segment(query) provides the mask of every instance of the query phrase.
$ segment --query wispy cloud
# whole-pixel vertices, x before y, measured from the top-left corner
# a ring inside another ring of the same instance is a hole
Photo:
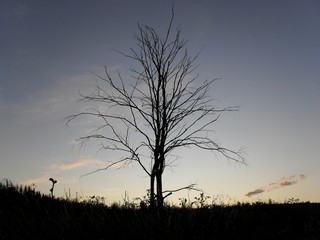
[[[78,104],[77,101],[80,97],[79,93],[79,89],[89,89],[89,92],[93,87],[94,81],[87,81],[95,79],[93,75],[94,74],[86,73],[71,76],[59,77],[55,80],[55,84],[49,89],[41,89],[38,91],[30,92],[23,102],[18,102],[7,107],[19,123],[34,123],[40,120],[52,119],[53,118],[63,120],[67,116],[75,112],[73,111],[80,112],[84,108],[83,104]]]
[[[281,178],[277,181],[273,183],[270,183],[266,189],[267,192],[269,192],[275,189],[283,187],[292,185],[298,183],[300,181],[305,179],[307,177],[303,174],[295,174],[297,175],[292,175],[288,177],[283,177]]]
[[[46,171],[44,172],[43,172],[41,176],[29,178],[22,181],[21,184],[25,185],[40,184],[47,182],[48,182],[48,181],[50,177],[50,173]]]
[[[89,165],[100,165],[104,163],[100,160],[98,160],[87,158],[78,158],[80,159],[76,159],[69,161],[51,165],[51,168],[55,170],[59,170],[64,171],[70,170],[82,167]]]
[[[98,167],[98,168],[101,166],[105,166],[105,162],[100,160],[82,157],[80,158],[74,159],[69,161],[57,163],[50,165],[49,168],[42,172],[39,177],[34,177],[23,180],[21,183],[25,185],[37,184],[41,184],[47,182],[48,182],[49,178],[54,176],[58,176],[62,174],[63,172],[76,169],[94,165]]]
[[[270,183],[268,186],[259,188],[249,192],[244,195],[247,197],[251,197],[257,194],[259,194],[265,192],[269,192],[282,187],[290,186],[299,182],[305,179],[307,177],[303,174],[296,174],[288,177],[283,177],[279,179],[275,182]]]

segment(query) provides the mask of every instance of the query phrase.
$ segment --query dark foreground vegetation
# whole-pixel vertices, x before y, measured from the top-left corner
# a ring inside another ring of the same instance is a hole
[[[283,204],[258,202],[253,204],[236,204],[231,206],[219,205],[201,205],[197,208],[179,207],[165,207],[162,216],[151,214],[147,208],[128,204],[107,206],[96,201],[86,201],[80,202],[73,200],[57,199],[44,195],[30,187],[15,186],[6,180],[0,184],[0,239],[320,239],[320,203],[299,203],[294,201]]]

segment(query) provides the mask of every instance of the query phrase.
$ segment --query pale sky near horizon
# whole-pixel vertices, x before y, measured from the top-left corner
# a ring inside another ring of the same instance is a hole
[[[188,40],[187,48],[192,56],[200,52],[198,60],[199,81],[214,78],[223,78],[214,84],[212,94],[217,100],[215,104],[221,107],[240,105],[240,111],[223,114],[215,126],[215,138],[224,146],[234,149],[245,148],[248,167],[235,165],[221,156],[195,149],[185,149],[176,153],[180,158],[164,173],[164,190],[179,188],[195,182],[208,196],[219,196],[226,201],[254,201],[258,199],[280,201],[291,198],[303,201],[320,202],[320,155],[318,151],[320,143],[320,2],[316,0],[274,0],[266,1],[258,0],[228,1],[216,0],[177,0],[174,5],[175,15],[174,26],[182,26],[182,36]],[[58,180],[55,190],[58,197],[70,191],[73,198],[77,193],[83,197],[97,195],[105,197],[108,203],[121,201],[126,190],[131,198],[144,196],[150,180],[136,164],[123,169],[111,169],[80,178],[80,176],[103,166],[107,161],[115,160],[120,156],[113,152],[98,151],[98,146],[94,141],[82,150],[73,145],[75,139],[89,132],[86,122],[75,122],[65,129],[63,118],[85,109],[86,105],[78,101],[79,91],[90,93],[97,79],[91,72],[102,73],[104,66],[125,73],[133,63],[113,50],[128,51],[136,46],[134,35],[137,30],[137,22],[151,26],[163,33],[169,21],[173,1],[118,0],[39,1],[0,0],[0,179],[9,179],[18,184],[35,184],[37,190],[48,194],[51,186],[50,177]],[[169,197],[168,201],[177,202],[179,197],[199,196],[194,192],[183,191]]]

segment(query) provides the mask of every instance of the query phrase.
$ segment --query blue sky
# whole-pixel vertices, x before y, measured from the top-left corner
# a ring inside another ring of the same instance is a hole
[[[188,48],[191,55],[200,52],[197,71],[200,75],[199,80],[222,78],[213,85],[212,94],[217,100],[216,104],[222,107],[240,105],[240,112],[224,113],[215,126],[215,139],[225,146],[234,149],[245,147],[248,167],[235,165],[221,156],[195,149],[186,149],[175,153],[180,156],[173,166],[167,169],[164,176],[164,189],[176,189],[194,182],[210,196],[219,195],[230,201],[254,201],[258,199],[281,201],[293,197],[305,201],[320,201],[319,187],[320,179],[320,162],[318,150],[320,146],[320,6],[319,1],[285,1],[213,1],[177,0],[175,4],[175,25],[181,25],[183,38],[188,39]],[[89,125],[85,122],[76,122],[66,129],[63,119],[67,116],[85,109],[85,105],[78,102],[79,91],[90,93],[97,79],[91,72],[101,74],[105,65],[114,71],[118,70],[126,74],[132,63],[112,49],[124,51],[136,46],[134,34],[137,30],[137,22],[154,27],[157,31],[164,32],[169,20],[172,1],[93,0],[89,1],[32,1],[1,0],[0,7],[0,179],[7,178],[17,183],[28,184],[35,183],[38,190],[49,194],[50,177],[57,179],[56,194],[62,196],[69,190],[74,197],[77,193],[82,196],[98,195],[106,197],[108,202],[121,200],[126,190],[132,198],[142,196],[149,185],[148,178],[138,166],[132,165],[125,169],[112,169],[79,179],[81,175],[105,166],[106,162],[120,157],[116,153],[99,151],[94,142],[82,149],[73,144],[74,140],[88,132]],[[177,201],[179,197],[188,197],[188,191],[171,196],[170,201]],[[198,193],[189,192],[191,197]]]

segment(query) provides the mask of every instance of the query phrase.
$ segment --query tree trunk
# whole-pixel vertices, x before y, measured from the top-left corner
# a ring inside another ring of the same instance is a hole
[[[154,189],[155,183],[155,175],[152,173],[150,177],[150,209],[154,210],[155,208],[155,187]]]
[[[156,176],[157,186],[157,207],[158,211],[161,211],[163,208],[163,199],[162,182],[162,172],[158,172]]]

